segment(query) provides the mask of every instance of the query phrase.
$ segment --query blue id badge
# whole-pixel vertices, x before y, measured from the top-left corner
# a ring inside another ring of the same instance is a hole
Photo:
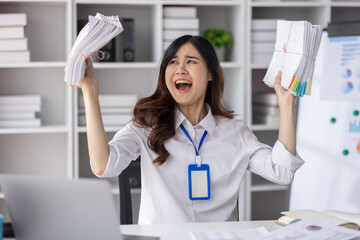
[[[196,164],[190,164],[188,167],[188,171],[189,193],[189,199],[192,200],[209,200],[210,198],[210,180],[209,165],[207,164],[202,164],[199,166]]]

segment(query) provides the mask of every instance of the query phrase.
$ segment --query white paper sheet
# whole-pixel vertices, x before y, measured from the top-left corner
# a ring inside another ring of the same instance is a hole
[[[360,236],[360,231],[358,231],[325,223],[319,221],[308,219],[306,219],[289,225],[280,229],[275,230],[271,232],[267,235],[257,239],[266,240],[318,240],[322,239],[331,240],[348,240],[353,239],[358,236]]]
[[[191,237],[195,240],[225,240],[223,239],[230,240],[234,240],[253,239],[257,239],[262,236],[263,236],[270,232],[264,227],[259,227],[257,228],[246,229],[236,230],[192,230],[190,233]]]

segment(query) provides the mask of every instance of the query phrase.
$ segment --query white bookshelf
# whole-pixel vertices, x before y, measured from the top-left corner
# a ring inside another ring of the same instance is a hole
[[[331,21],[350,20],[359,19],[360,1],[320,0],[297,1],[293,0],[179,0],[107,0],[103,1],[87,0],[28,0],[4,1],[0,0],[0,12],[26,12],[28,25],[25,29],[25,34],[28,39],[31,59],[30,63],[13,64],[0,63],[0,94],[42,94],[42,126],[38,128],[0,128],[0,173],[22,173],[38,175],[51,175],[69,178],[94,177],[89,167],[86,138],[86,128],[78,125],[78,98],[82,91],[67,86],[63,81],[65,64],[73,42],[77,34],[77,19],[86,19],[89,14],[94,15],[98,12],[107,15],[118,15],[122,18],[130,17],[135,19],[134,40],[135,62],[94,63],[99,82],[100,94],[137,94],[139,98],[153,93],[157,80],[157,72],[162,54],[162,10],[164,6],[196,6],[197,16],[200,20],[200,33],[208,28],[216,26],[230,30],[234,39],[234,46],[222,64],[226,78],[224,95],[226,104],[235,111],[239,118],[243,118],[259,138],[272,145],[277,137],[278,126],[254,123],[252,119],[252,96],[254,92],[263,90],[262,77],[266,71],[266,65],[256,65],[251,63],[251,20],[255,18],[271,19],[304,20],[325,26]],[[265,211],[265,218],[276,218],[281,206],[274,210],[272,206],[285,201],[287,187],[279,186],[257,178],[248,173],[245,178],[239,198],[239,212],[240,220],[248,220],[256,218],[259,208]],[[109,140],[123,126],[105,127]],[[118,194],[116,179],[111,179],[114,196]],[[0,191],[0,212],[5,209],[3,196]],[[271,200],[263,200],[265,195]]]
[[[0,13],[27,12],[27,25],[25,29],[25,35],[28,39],[31,62],[27,63],[0,63],[0,94],[37,94],[42,96],[41,114],[42,126],[35,128],[0,128],[0,174],[5,173],[25,174],[73,178],[73,141],[72,90],[65,86],[63,76],[68,50],[71,46],[71,34],[69,13],[72,11],[70,1],[0,1]],[[0,194],[0,211],[8,218],[3,194]]]

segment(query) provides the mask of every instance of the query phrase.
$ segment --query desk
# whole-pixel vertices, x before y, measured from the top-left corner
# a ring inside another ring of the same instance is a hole
[[[135,235],[154,236],[159,236],[161,240],[191,240],[190,236],[189,231],[197,229],[217,230],[232,229],[245,229],[254,228],[262,226],[271,231],[282,227],[274,223],[274,221],[241,221],[239,222],[225,222],[191,223],[167,224],[138,225],[121,225],[120,227],[123,234]]]
[[[271,231],[282,227],[274,223],[274,221],[241,221],[239,222],[214,222],[192,223],[167,224],[131,225],[120,225],[120,228],[123,234],[135,235],[154,236],[159,236],[161,240],[193,240],[190,236],[189,231],[197,229],[206,230],[217,230],[246,229],[259,227],[264,226],[267,230]],[[4,240],[16,240],[13,238],[4,238]]]

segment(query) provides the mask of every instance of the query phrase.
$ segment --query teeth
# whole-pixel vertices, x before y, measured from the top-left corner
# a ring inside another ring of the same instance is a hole
[[[176,84],[180,84],[184,83],[185,84],[191,84],[191,82],[183,80],[179,80],[174,83]]]

